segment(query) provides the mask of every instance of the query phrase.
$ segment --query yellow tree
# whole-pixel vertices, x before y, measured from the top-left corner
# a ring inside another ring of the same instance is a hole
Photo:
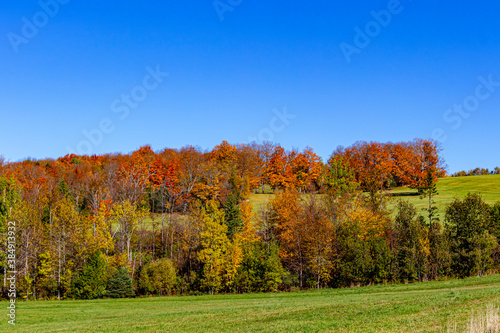
[[[92,253],[99,250],[103,250],[107,253],[114,249],[112,238],[109,226],[109,207],[107,203],[103,201],[100,204],[97,212],[89,217],[90,221],[92,224],[92,234],[88,241],[89,244],[88,249],[88,253]]]
[[[203,265],[203,278],[202,283],[212,294],[218,291],[223,287],[232,289],[233,283],[242,260],[242,252],[239,237],[235,237],[235,241],[231,242],[227,236],[227,227],[224,221],[224,212],[216,206],[218,205],[213,201],[209,201],[201,213],[203,220],[203,227],[200,233],[200,241],[201,249],[198,254],[198,258]]]
[[[214,201],[208,201],[206,208],[202,208],[203,228],[200,234],[200,239],[201,249],[198,254],[198,258],[203,266],[203,276],[202,285],[207,288],[211,294],[216,293],[222,286],[222,282],[224,266],[224,257],[229,245],[229,240],[227,237],[227,227],[224,223],[224,213],[219,209]]]
[[[75,206],[71,199],[65,197],[57,202],[54,211],[53,230],[50,234],[50,245],[49,245],[57,274],[57,293],[58,299],[68,289],[72,272],[71,269],[72,262],[68,258],[75,258],[81,257],[82,248],[85,241],[84,236],[84,226],[81,221],[82,219],[76,210]]]
[[[229,289],[233,291],[234,283],[236,277],[243,258],[243,250],[241,244],[241,240],[239,237],[235,237],[233,242],[229,241],[229,243],[224,257],[224,270],[223,279],[225,287]]]
[[[121,238],[121,249],[123,253],[126,248],[127,260],[130,266],[132,262],[132,254],[131,243],[134,233],[138,226],[140,226],[146,216],[148,216],[148,212],[146,209],[137,207],[137,205],[131,203],[127,200],[122,203],[115,204],[110,213],[110,223],[117,226],[112,236],[113,238],[118,234]]]

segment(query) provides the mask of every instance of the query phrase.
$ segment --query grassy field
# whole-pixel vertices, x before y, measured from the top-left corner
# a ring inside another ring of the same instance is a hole
[[[452,202],[455,197],[463,198],[468,192],[481,194],[487,203],[492,204],[500,200],[500,175],[487,175],[485,176],[451,177],[439,179],[437,186],[439,194],[434,199],[438,208],[438,212],[442,221],[444,221],[444,214],[446,205]],[[420,198],[416,190],[405,188],[397,188],[389,192],[393,195],[389,208],[394,208],[395,204],[398,199],[408,200],[415,205],[419,212],[426,213],[421,210],[428,205],[428,201]],[[274,194],[254,194],[250,197],[250,201],[254,206],[254,210],[257,211],[267,203]]]
[[[114,300],[18,302],[17,323],[15,327],[8,327],[5,314],[0,325],[0,332],[162,332],[166,331],[187,332],[394,332],[446,332],[446,327],[454,323],[464,325],[474,311],[481,311],[488,304],[498,305],[500,301],[500,274],[486,277],[402,285],[376,286],[334,290],[330,289],[264,294],[162,297]],[[0,305],[5,309],[7,303],[3,301]]]
[[[444,216],[446,205],[452,202],[455,197],[464,198],[468,192],[481,194],[484,200],[489,204],[493,204],[500,200],[500,175],[486,175],[484,176],[450,177],[441,179],[437,182],[438,195],[434,198],[441,220],[444,221]],[[417,191],[405,188],[400,188],[390,192],[399,196],[392,197],[394,202],[398,198],[402,198],[411,202],[416,206],[419,211],[428,205],[428,201],[419,198]]]

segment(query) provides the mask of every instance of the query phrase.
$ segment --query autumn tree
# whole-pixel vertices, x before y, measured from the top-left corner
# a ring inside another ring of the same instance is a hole
[[[261,162],[257,172],[259,176],[262,195],[265,193],[265,187],[266,183],[269,183],[269,178],[268,178],[270,174],[268,173],[269,163],[271,159],[276,146],[276,145],[268,141],[264,141],[261,145],[253,142],[251,146],[257,153],[258,157]]]
[[[214,201],[210,201],[205,208],[202,209],[201,214],[203,221],[203,229],[200,233],[200,241],[201,249],[198,254],[198,257],[203,266],[203,276],[202,285],[212,294],[216,293],[223,287],[231,287],[236,275],[237,269],[241,262],[241,256],[240,251],[234,243],[231,243],[227,236],[227,227],[224,222],[224,213],[219,209]]]
[[[268,221],[258,217],[257,213],[252,212],[253,207],[250,203],[242,202],[241,205],[242,218],[245,225],[242,232],[238,236],[241,242],[242,252],[242,260],[235,283],[238,291],[244,291],[248,292],[255,291],[276,291],[283,285],[284,279],[290,274],[283,268],[279,254],[279,249],[277,241],[269,235],[269,231],[265,229],[271,228]]]
[[[133,204],[128,201],[114,205],[110,213],[110,223],[116,225],[116,228],[113,233],[112,237],[119,234],[122,242],[121,247],[122,251],[126,250],[127,258],[129,265],[132,263],[132,253],[131,242],[135,231],[147,215],[147,211],[145,209]]]
[[[326,285],[332,278],[331,273],[332,268],[333,250],[331,245],[334,237],[333,225],[326,215],[326,211],[319,200],[315,195],[311,194],[302,209],[300,217],[305,225],[306,229],[305,238],[305,252],[307,259],[307,266],[314,278],[315,283],[318,290],[322,285]]]
[[[84,252],[81,247],[85,242],[86,234],[85,225],[81,222],[82,218],[76,209],[75,205],[70,198],[65,198],[57,202],[54,213],[54,223],[52,232],[49,235],[49,250],[53,257],[57,281],[57,297],[60,298],[68,291],[72,273],[72,269],[76,261],[83,261]]]
[[[265,171],[265,176],[268,181],[270,185],[273,189],[279,189],[290,188],[296,186],[296,179],[294,176],[292,167],[291,162],[297,153],[293,151],[288,153],[280,146],[276,146],[272,154]]]
[[[295,184],[301,193],[309,188],[317,188],[317,182],[319,179],[321,174],[322,166],[321,160],[318,155],[316,155],[310,147],[306,147],[303,152],[294,154],[293,152],[289,155],[292,170],[291,171],[295,180]]]
[[[141,269],[138,285],[141,290],[146,294],[169,295],[173,293],[178,283],[177,271],[172,261],[167,258],[163,258],[147,264]]]
[[[263,182],[263,177],[262,170],[264,162],[258,149],[250,145],[240,145],[237,147],[236,158],[236,173],[238,176],[240,181],[240,185],[237,189],[238,192],[243,199],[246,199],[252,190],[258,188]]]
[[[299,218],[301,209],[299,193],[293,188],[277,194],[275,198],[270,201],[271,208],[270,215],[270,220],[274,227],[276,236],[279,246],[279,251],[281,259],[285,267],[290,271],[298,275],[300,287],[304,282],[304,276],[306,268],[305,240],[306,234],[306,225],[303,219]]]
[[[15,211],[19,207],[20,199],[19,189],[13,179],[8,179],[4,177],[0,177],[0,236],[3,239],[7,239],[8,222],[14,221]],[[6,279],[8,250],[4,241],[0,246],[0,264],[3,269],[3,288],[7,288],[7,281]]]

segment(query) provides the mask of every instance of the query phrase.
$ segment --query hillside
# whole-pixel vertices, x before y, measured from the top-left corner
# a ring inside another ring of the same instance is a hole
[[[468,192],[481,194],[488,204],[493,204],[500,200],[500,175],[484,175],[479,176],[455,177],[440,178],[437,184],[438,194],[434,200],[438,209],[441,220],[444,221],[444,214],[446,205],[452,202],[455,197],[463,198]],[[397,188],[389,192],[394,196],[391,199],[390,209],[394,207],[397,200],[402,199],[408,200],[416,206],[420,212],[428,203],[425,199],[421,199],[416,190],[405,188]],[[254,205],[254,210],[258,210],[266,204],[273,195],[268,193],[266,194],[252,194],[249,201]]]
[[[468,192],[481,194],[485,201],[489,204],[493,204],[500,200],[500,175],[486,175],[482,176],[452,177],[439,179],[437,184],[438,194],[434,199],[438,208],[441,220],[444,221],[445,206],[452,202],[455,197],[463,198]],[[395,195],[394,199],[403,198],[411,202],[421,211],[429,202],[419,197],[417,191],[405,188],[399,188],[390,192]]]

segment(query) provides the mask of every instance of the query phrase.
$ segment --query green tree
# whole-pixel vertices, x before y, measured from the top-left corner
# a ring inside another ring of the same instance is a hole
[[[227,226],[228,231],[227,232],[227,236],[232,240],[235,234],[240,232],[243,230],[244,224],[240,208],[239,209],[238,201],[237,197],[231,192],[228,196],[223,208],[224,210],[224,222]]]
[[[491,207],[490,216],[491,214],[490,221],[488,228],[489,232],[493,235],[499,240],[500,238],[500,201],[498,201]]]
[[[359,237],[360,231],[357,225],[353,223],[349,225],[345,224],[338,224],[336,227],[336,237],[334,245],[335,258],[333,262],[333,282],[335,287],[347,287],[351,285],[368,284],[368,277],[373,265],[372,257],[370,251],[370,244]]]
[[[107,284],[107,264],[103,255],[99,250],[89,256],[83,270],[78,274],[73,283],[72,289],[74,297],[78,299],[95,299],[104,296]]]
[[[135,294],[133,287],[132,281],[126,268],[121,265],[114,273],[112,277],[109,279],[108,286],[106,292],[106,297],[116,298],[120,298],[133,297]]]
[[[275,292],[282,285],[284,278],[289,274],[282,266],[279,255],[278,247],[275,241],[271,241],[268,248],[267,244],[260,242],[253,242],[244,248],[243,259],[236,278],[235,285],[239,291],[250,292]]]
[[[449,249],[449,240],[440,222],[439,221],[432,224],[429,228],[428,236],[429,242],[428,269],[428,277],[431,279],[436,279],[443,276],[447,276],[449,273],[450,263],[451,259]]]
[[[455,273],[461,277],[484,274],[491,265],[492,261],[491,255],[493,250],[497,244],[496,236],[491,235],[487,229],[490,223],[490,207],[487,205],[479,194],[473,194],[469,193],[463,200],[456,199],[446,208],[446,215],[447,229],[450,240],[450,247],[453,261],[452,266]]]
[[[327,174],[325,178],[325,182],[330,192],[336,196],[340,195],[345,192],[351,192],[355,190],[358,186],[355,180],[355,176],[354,171],[350,166],[348,160],[341,156],[332,156],[328,162]]]
[[[421,281],[425,272],[426,249],[428,242],[422,219],[418,217],[415,207],[407,201],[400,200],[397,206],[398,212],[394,223],[395,245],[394,251],[396,255],[399,279],[411,282],[416,280]]]
[[[74,201],[74,200],[71,195],[71,192],[64,178],[59,184],[58,188],[60,193],[65,197],[67,198],[71,198],[72,201]]]
[[[13,179],[8,179],[4,177],[0,177],[0,232],[5,231],[6,223],[11,219],[14,212],[20,201],[19,189],[16,183]]]
[[[421,199],[428,198],[428,208],[423,208],[428,214],[429,227],[433,225],[432,224],[439,221],[439,218],[436,217],[437,208],[433,199],[438,194],[437,187],[437,177],[434,171],[430,168],[426,171],[426,176],[421,187],[419,189]]]

